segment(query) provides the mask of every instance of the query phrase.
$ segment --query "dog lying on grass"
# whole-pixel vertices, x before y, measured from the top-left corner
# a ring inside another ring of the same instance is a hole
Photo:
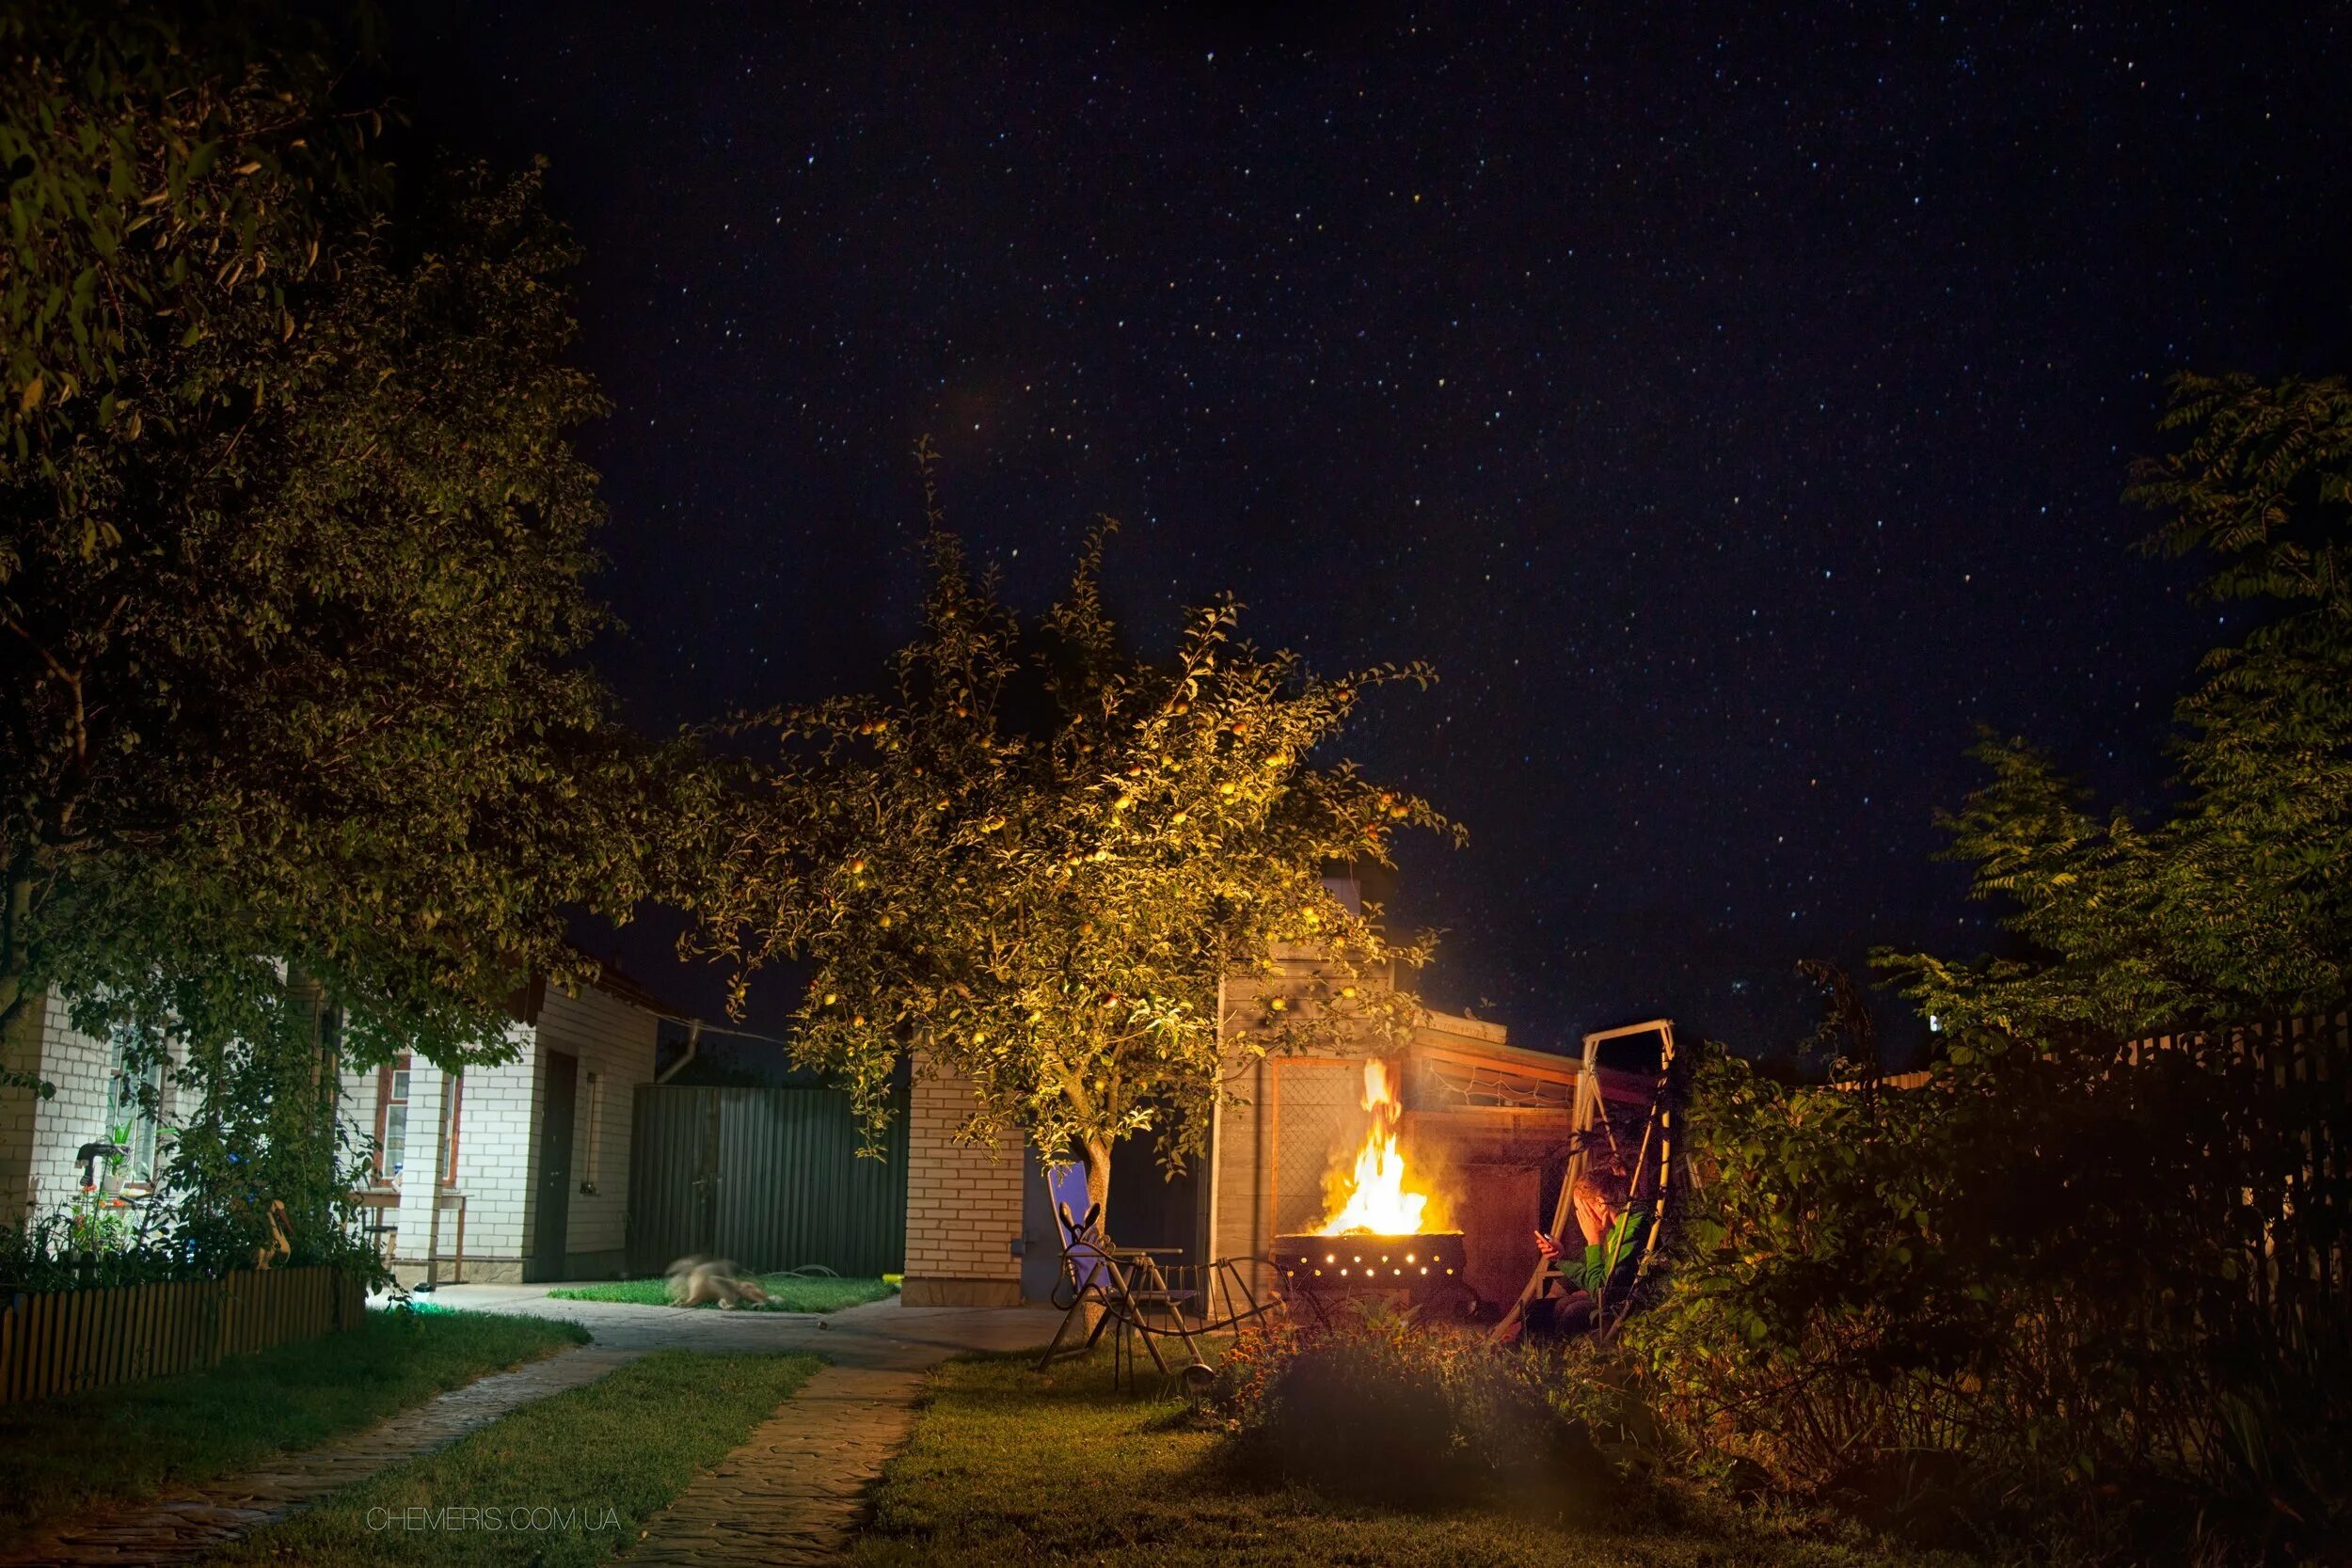
[[[693,1256],[675,1260],[666,1272],[668,1298],[674,1306],[691,1307],[715,1303],[722,1310],[746,1307],[763,1307],[771,1305],[769,1296],[755,1277],[743,1274],[732,1260]]]

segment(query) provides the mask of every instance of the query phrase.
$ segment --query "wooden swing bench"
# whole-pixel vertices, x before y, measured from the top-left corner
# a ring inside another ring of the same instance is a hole
[[[1659,1019],[1585,1036],[1575,1103],[1571,1151],[1547,1234],[1550,1244],[1539,1257],[1526,1285],[1492,1333],[1497,1339],[1511,1338],[1523,1323],[1529,1310],[1562,1275],[1566,1258],[1583,1258],[1582,1235],[1575,1221],[1575,1191],[1588,1163],[1588,1150],[1605,1140],[1614,1147],[1616,1135],[1600,1100],[1597,1055],[1599,1045],[1614,1039],[1655,1034],[1661,1042],[1658,1069],[1648,1095],[1639,1148],[1630,1170],[1631,1187],[1626,1208],[1605,1233],[1604,1245],[1629,1247],[1629,1253],[1608,1253],[1600,1290],[1593,1292],[1588,1331],[1603,1340],[1612,1336],[1634,1308],[1645,1299],[1659,1241],[1678,1193],[1675,1179],[1676,1049],[1672,1021]],[[1639,1239],[1624,1234],[1623,1215],[1640,1214]]]

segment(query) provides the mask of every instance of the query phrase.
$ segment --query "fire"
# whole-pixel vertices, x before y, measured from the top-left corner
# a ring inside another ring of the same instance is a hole
[[[1407,1190],[1406,1166],[1394,1130],[1402,1109],[1386,1062],[1375,1058],[1365,1063],[1363,1105],[1374,1120],[1357,1158],[1343,1201],[1315,1233],[1323,1235],[1359,1234],[1409,1235],[1421,1232],[1430,1195]]]

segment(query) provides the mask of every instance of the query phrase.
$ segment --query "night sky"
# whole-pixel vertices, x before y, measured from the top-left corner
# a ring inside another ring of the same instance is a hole
[[[1442,684],[1379,699],[1348,752],[1469,824],[1468,849],[1409,843],[1395,913],[1445,932],[1428,999],[1502,1021],[1534,1046],[1655,1011],[1753,1051],[1787,1044],[1815,1015],[1793,961],[1906,942],[1973,955],[1996,938],[1931,823],[1974,780],[1963,753],[1979,721],[2040,739],[2112,796],[2158,800],[2167,710],[2203,648],[2234,632],[2187,593],[2193,573],[2129,550],[2150,523],[2117,499],[2173,370],[2352,370],[2351,11],[2175,13],[2150,4],[1953,8],[1120,8],[998,15],[957,5],[855,11],[439,2],[394,18],[420,121],[447,145],[510,164],[547,154],[553,204],[585,245],[580,352],[616,406],[581,442],[607,480],[609,598],[628,627],[599,654],[632,719],[654,728],[872,685],[914,625],[914,439],[935,437],[950,514],[1025,608],[1048,603],[1096,513],[1119,516],[1111,596],[1147,647],[1168,640],[1182,607],[1232,589],[1259,641],[1299,648],[1320,668],[1427,657]],[[617,951],[654,986],[714,1012],[716,989],[667,963],[658,927],[634,927]],[[789,1010],[782,977],[754,997],[765,1022]]]

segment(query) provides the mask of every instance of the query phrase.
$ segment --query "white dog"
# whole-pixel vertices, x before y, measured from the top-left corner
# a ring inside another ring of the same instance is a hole
[[[742,1274],[732,1260],[693,1256],[675,1260],[667,1271],[667,1293],[674,1307],[695,1307],[713,1302],[722,1309],[768,1306],[770,1298],[755,1278]]]

